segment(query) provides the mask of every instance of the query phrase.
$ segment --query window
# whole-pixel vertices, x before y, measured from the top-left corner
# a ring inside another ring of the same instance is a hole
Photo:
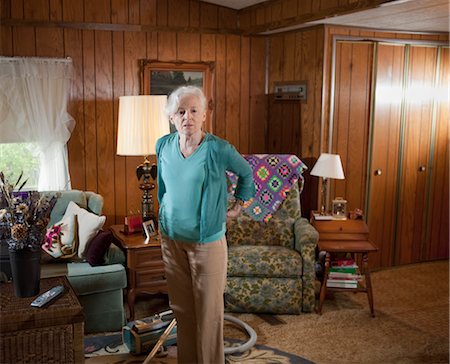
[[[2,81],[0,92],[0,167],[11,181],[18,177],[22,170],[29,179],[25,188],[42,191],[49,190],[62,190],[70,188],[70,182],[68,165],[67,144],[75,124],[73,119],[67,112],[67,106],[72,78],[73,67],[71,59],[42,58],[34,57],[0,57],[0,77]]]
[[[37,190],[38,185],[40,165],[39,158],[33,155],[29,148],[33,148],[33,143],[6,143],[4,144],[0,144],[0,171],[2,171],[7,179],[12,183],[14,183],[22,172],[23,170],[23,181],[27,180],[23,190]]]

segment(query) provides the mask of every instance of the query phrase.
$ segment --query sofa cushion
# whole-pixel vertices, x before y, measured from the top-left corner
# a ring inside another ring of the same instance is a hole
[[[124,266],[120,264],[116,264],[92,267],[89,263],[69,263],[67,266],[67,277],[74,290],[77,295],[85,295],[94,293],[105,292],[112,290],[125,288],[127,285],[127,280]]]
[[[298,277],[296,278],[274,278],[252,277],[248,278],[234,277],[228,277],[224,295],[226,311],[239,312],[265,313],[282,314],[299,314],[302,310],[302,279]]]
[[[235,277],[280,277],[284,278],[295,277],[301,277],[302,273],[302,262],[300,254],[295,250],[277,246],[253,246],[243,245],[229,247],[228,252],[228,266],[227,275]]]

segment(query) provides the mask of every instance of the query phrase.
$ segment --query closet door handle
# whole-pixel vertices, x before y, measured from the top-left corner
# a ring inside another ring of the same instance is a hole
[[[426,170],[426,166],[425,165],[421,165],[418,170],[420,172],[424,172]]]
[[[382,174],[382,170],[380,169],[376,169],[374,173],[375,176],[380,176]]]

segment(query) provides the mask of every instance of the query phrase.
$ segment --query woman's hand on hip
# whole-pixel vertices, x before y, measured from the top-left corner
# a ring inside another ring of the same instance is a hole
[[[227,218],[233,218],[237,217],[240,213],[242,208],[243,203],[244,202],[240,200],[236,200],[236,202],[233,207],[228,210],[227,213]]]

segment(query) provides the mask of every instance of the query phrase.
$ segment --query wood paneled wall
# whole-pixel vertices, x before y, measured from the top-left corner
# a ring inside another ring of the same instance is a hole
[[[202,61],[215,62],[215,78],[213,121],[214,133],[230,141],[243,153],[265,152],[265,134],[267,115],[267,98],[265,94],[265,38],[234,35],[232,30],[236,27],[235,13],[227,9],[195,1],[154,1],[148,0],[135,1],[15,0],[2,2],[2,16],[10,20],[1,26],[1,55],[10,56],[69,57],[73,59],[75,73],[69,111],[76,120],[76,126],[68,145],[72,188],[96,191],[105,197],[104,213],[107,217],[107,224],[122,223],[125,215],[140,208],[141,194],[135,174],[135,168],[144,159],[136,157],[120,157],[116,155],[116,141],[118,100],[119,96],[140,94],[139,59],[150,59],[165,61]],[[146,25],[164,26],[168,31],[147,31]],[[178,27],[190,27],[188,31],[178,31]],[[228,27],[230,32],[222,34],[223,27]],[[116,23],[121,23],[118,27],[111,27]]]
[[[322,26],[274,36],[269,37],[268,62],[268,91],[270,98],[269,117],[267,139],[268,152],[291,153],[304,158],[318,156],[320,148],[320,123],[323,68],[323,46],[324,30]],[[274,82],[306,81],[307,87],[307,101],[273,101]]]
[[[376,2],[321,0],[277,0],[240,12],[193,0],[1,0],[1,19],[0,54],[7,56],[69,57],[73,59],[75,71],[70,110],[77,123],[69,143],[70,170],[73,188],[97,191],[105,197],[105,212],[108,224],[121,223],[129,210],[138,210],[141,196],[134,171],[141,158],[115,156],[118,96],[139,94],[140,90],[138,59],[152,59],[162,61],[215,61],[213,127],[214,133],[229,140],[243,153],[283,152],[296,154],[302,158],[314,161],[326,148],[328,137],[332,38],[336,35],[353,35],[363,37],[448,40],[448,36],[398,34],[351,28],[322,26],[264,37],[240,35],[243,28],[270,24],[281,26],[286,19],[303,20],[303,16],[322,15],[339,5],[349,6],[370,5]],[[308,88],[308,101],[297,103],[274,103],[266,92],[272,93],[274,81],[306,80]]]

